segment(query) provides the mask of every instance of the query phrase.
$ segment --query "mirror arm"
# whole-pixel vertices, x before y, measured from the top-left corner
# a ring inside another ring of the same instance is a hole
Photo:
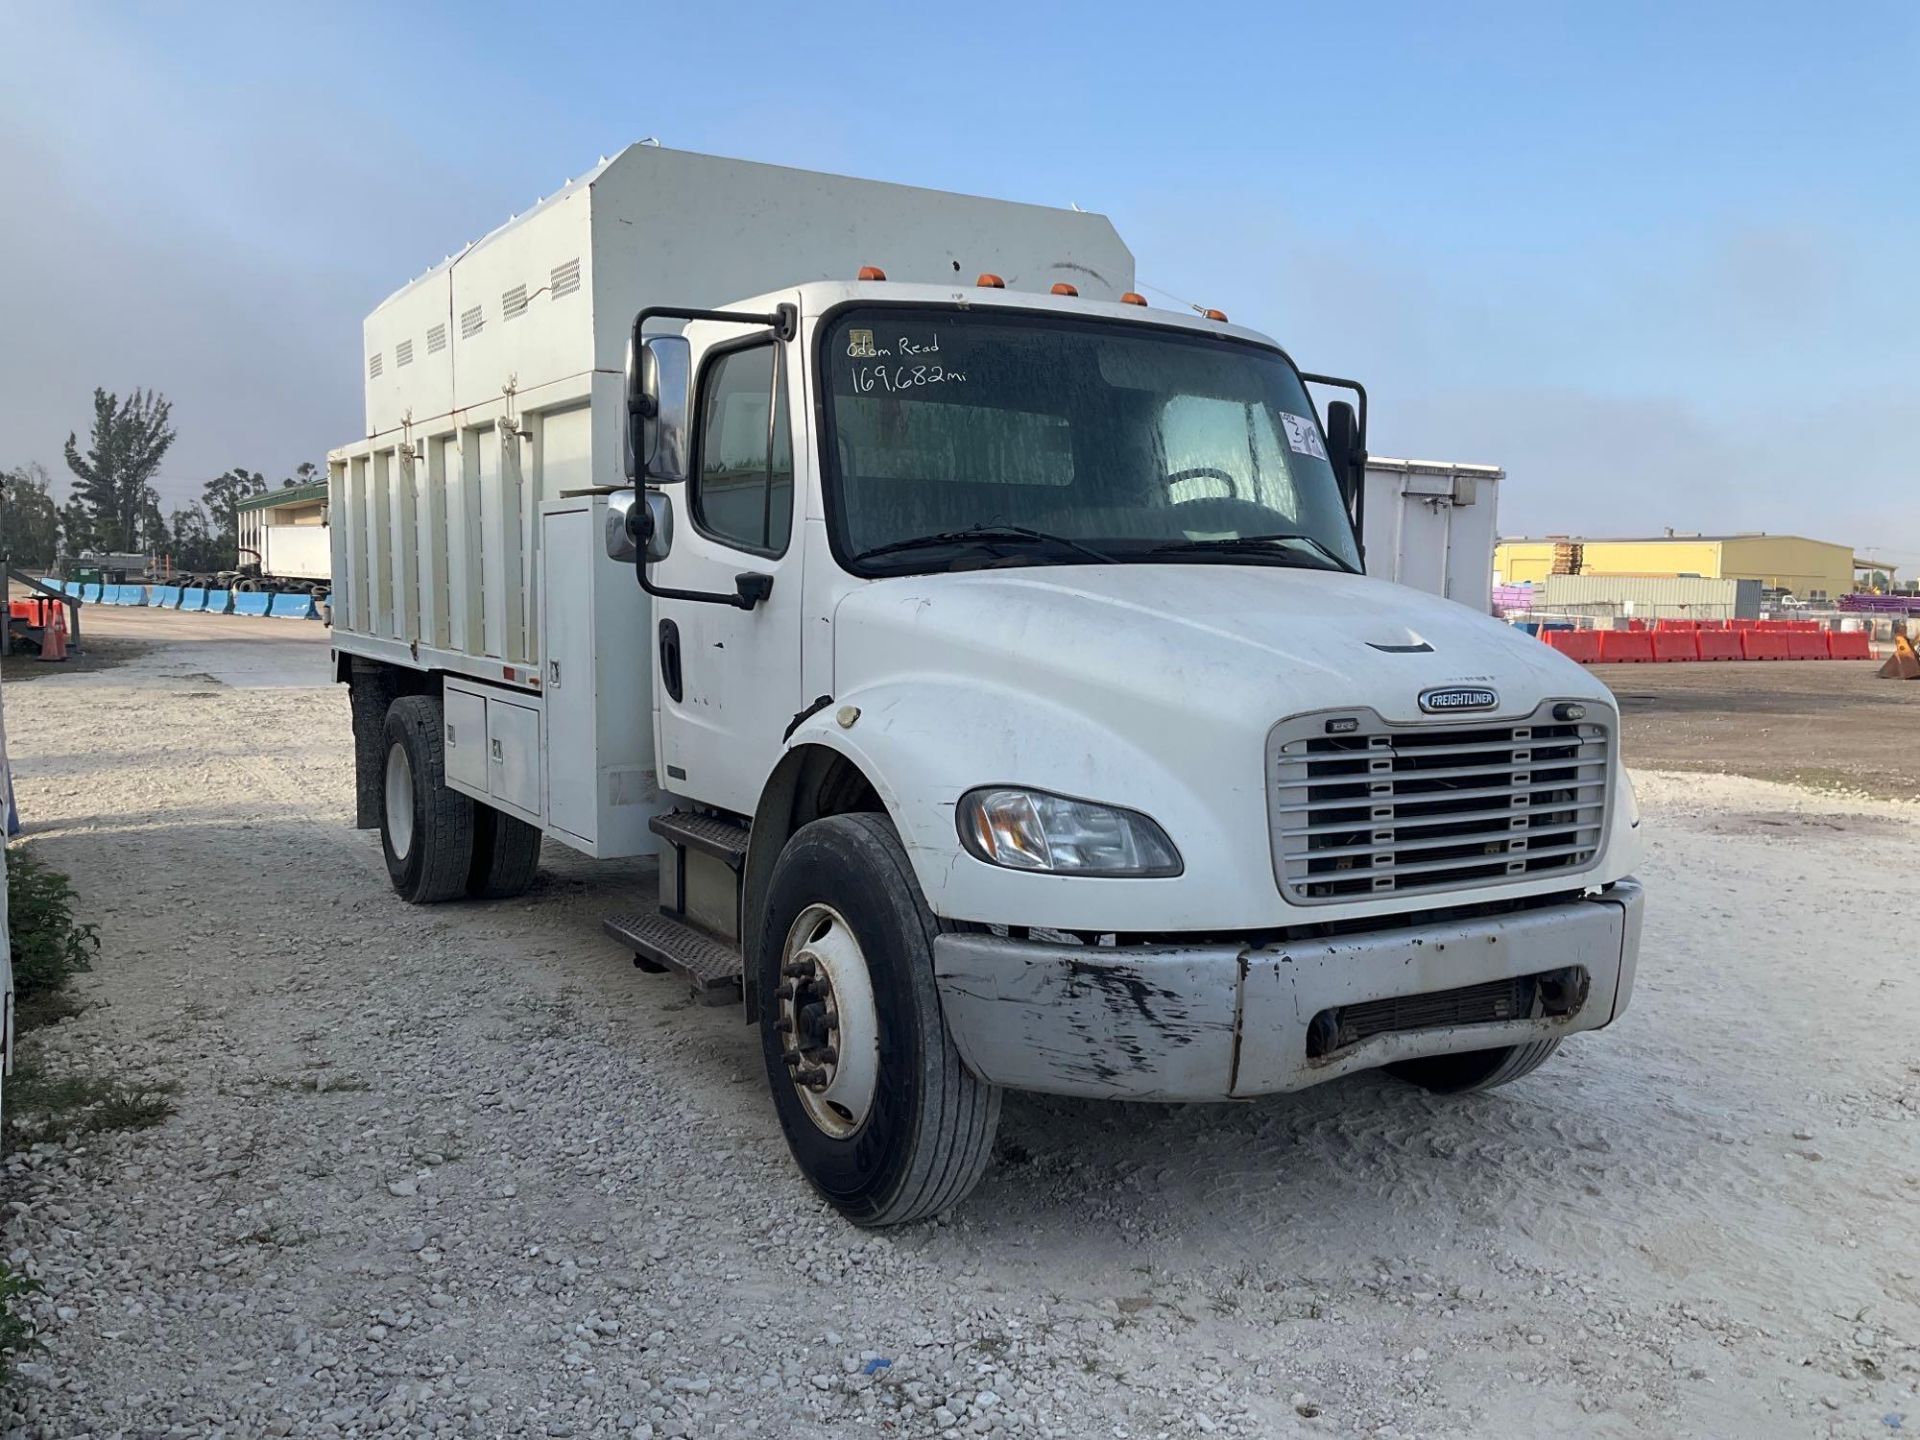
[[[735,593],[692,591],[654,585],[647,573],[648,566],[643,560],[635,566],[640,585],[645,593],[656,598],[702,603],[722,604],[751,611],[770,597],[773,576],[755,572],[744,572],[736,577]]]
[[[631,339],[636,350],[643,342],[643,330],[648,321],[656,319],[688,321],[706,321],[744,325],[760,325],[772,328],[780,340],[792,340],[797,334],[797,307],[783,303],[773,313],[758,313],[666,306],[650,306],[639,311],[633,323]]]

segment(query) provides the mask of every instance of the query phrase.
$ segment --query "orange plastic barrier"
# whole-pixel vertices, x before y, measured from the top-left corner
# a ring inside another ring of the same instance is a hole
[[[1594,663],[1600,659],[1600,632],[1588,630],[1543,630],[1539,638],[1551,648],[1580,663]]]
[[[1701,622],[1689,619],[1679,618],[1658,618],[1655,623],[1655,633],[1665,631],[1692,631],[1698,629]]]
[[[1757,628],[1743,630],[1739,632],[1743,658],[1747,660],[1783,660],[1788,658],[1788,641],[1785,633]]]
[[[1700,634],[1690,629],[1670,629],[1660,628],[1651,633],[1652,660],[1665,662],[1694,661],[1701,659]]]
[[[1788,644],[1788,658],[1796,660],[1825,660],[1829,658],[1825,635],[1817,630],[1809,632],[1795,629],[1785,636]]]
[[[1599,658],[1602,663],[1650,662],[1655,659],[1652,632],[1641,630],[1618,631],[1596,631],[1599,641]]]
[[[1744,658],[1741,645],[1741,632],[1730,630],[1714,629],[1701,631],[1697,637],[1698,658],[1703,661],[1740,660]]]
[[[1829,659],[1868,660],[1873,658],[1868,633],[1862,631],[1830,631],[1826,636]]]

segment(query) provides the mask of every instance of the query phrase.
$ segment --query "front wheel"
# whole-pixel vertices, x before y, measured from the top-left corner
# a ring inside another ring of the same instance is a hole
[[[900,842],[885,816],[864,813],[828,817],[801,828],[782,852],[770,877],[766,917],[755,961],[763,1052],[779,1118],[798,1166],[817,1191],[855,1224],[878,1228],[936,1216],[964,1199],[985,1172],[1000,1111],[1000,1092],[967,1071],[945,1028],[933,975],[933,942],[942,924],[928,909]]]
[[[1556,1037],[1515,1046],[1428,1057],[1398,1062],[1386,1067],[1390,1073],[1435,1093],[1464,1093],[1491,1089],[1528,1075],[1554,1053],[1562,1042]]]

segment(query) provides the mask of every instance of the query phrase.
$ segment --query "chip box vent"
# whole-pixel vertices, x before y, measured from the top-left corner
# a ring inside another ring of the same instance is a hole
[[[520,317],[527,311],[528,299],[525,285],[518,285],[504,292],[502,298],[503,320],[509,320]]]
[[[576,292],[580,287],[580,260],[575,258],[553,268],[551,272],[550,285],[551,298],[557,299]]]
[[[397,343],[395,352],[396,366],[407,366],[411,364],[413,359],[413,343],[410,338]]]
[[[437,353],[445,349],[447,341],[447,332],[445,324],[436,324],[427,331],[427,351],[429,355]]]
[[[462,313],[460,321],[462,339],[470,339],[480,333],[484,325],[482,306],[476,306]]]
[[[383,356],[381,352],[376,352],[368,358],[368,372],[369,378],[379,378],[383,372]]]

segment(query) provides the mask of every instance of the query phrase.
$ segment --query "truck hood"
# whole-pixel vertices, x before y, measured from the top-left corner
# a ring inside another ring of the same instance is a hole
[[[1419,694],[1427,688],[1457,684],[1495,689],[1501,700],[1496,714],[1525,714],[1547,697],[1612,698],[1590,674],[1520,631],[1449,601],[1380,580],[1327,571],[1223,564],[1034,567],[906,577],[869,584],[845,596],[834,615],[836,693],[911,672],[972,675],[995,685],[1036,685],[1070,704],[1104,692],[1146,708],[1191,709],[1267,723],[1307,710],[1366,705],[1391,721],[1420,721]]]

